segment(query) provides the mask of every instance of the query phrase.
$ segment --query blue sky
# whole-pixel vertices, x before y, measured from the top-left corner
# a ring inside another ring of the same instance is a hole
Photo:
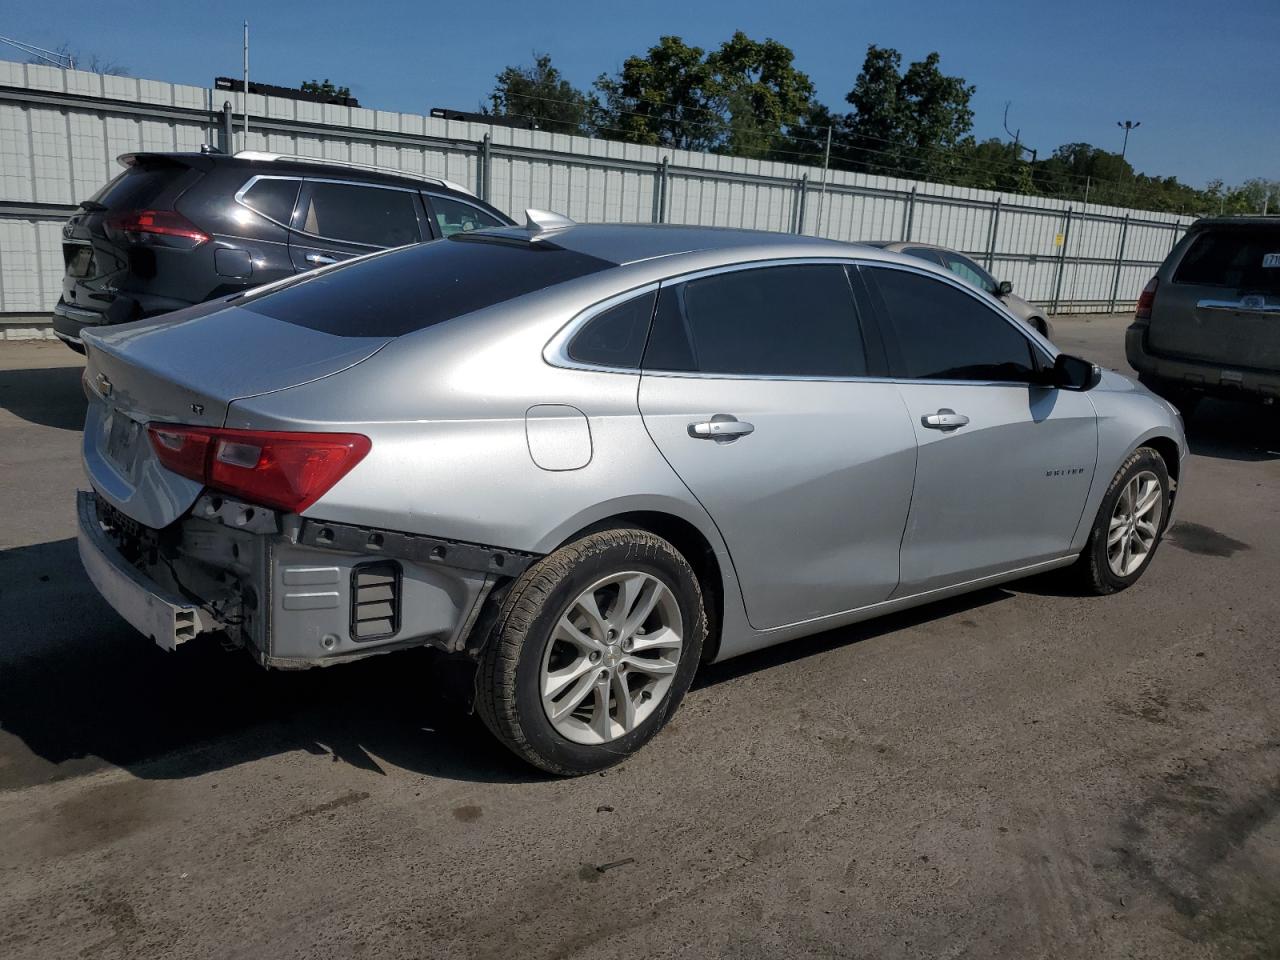
[[[251,20],[253,78],[288,85],[326,76],[350,86],[363,105],[418,113],[437,105],[473,110],[492,88],[494,75],[507,64],[529,62],[534,51],[547,52],[570,80],[583,86],[670,32],[703,47],[715,46],[738,28],[755,38],[773,37],[794,49],[798,66],[812,76],[820,99],[841,110],[869,42],[898,48],[908,62],[938,49],[944,70],[978,85],[973,102],[977,137],[1000,135],[1004,101],[1012,101],[1009,124],[1044,155],[1059,144],[1079,140],[1118,150],[1122,134],[1115,121],[1134,118],[1143,124],[1130,139],[1129,157],[1138,169],[1200,186],[1215,176],[1234,184],[1252,176],[1280,177],[1280,0],[1075,0],[1069,3],[1004,0],[792,0],[646,0],[622,4],[595,0],[490,0],[446,4],[400,0],[269,2],[118,0],[103,5],[6,0],[0,11],[0,32],[48,47],[61,44],[120,61],[136,76],[207,85],[215,75],[239,75],[241,19]],[[0,58],[20,59],[16,52],[0,45]]]

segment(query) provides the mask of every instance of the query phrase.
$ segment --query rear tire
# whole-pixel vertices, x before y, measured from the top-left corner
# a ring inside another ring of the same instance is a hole
[[[1116,474],[1103,497],[1086,546],[1075,568],[1078,580],[1090,592],[1100,595],[1115,593],[1134,584],[1146,570],[1161,541],[1168,517],[1170,497],[1170,481],[1165,461],[1153,448],[1141,447],[1128,458]]]
[[[701,656],[707,622],[699,583],[688,561],[667,541],[645,530],[617,527],[592,534],[559,549],[530,567],[514,584],[504,600],[481,658],[477,681],[477,707],[485,724],[512,752],[541,769],[564,777],[586,774],[623,761],[660,731],[687,691]]]

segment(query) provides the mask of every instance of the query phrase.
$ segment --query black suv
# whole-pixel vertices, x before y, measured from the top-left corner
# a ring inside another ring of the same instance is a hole
[[[52,314],[55,331],[65,343],[81,351],[79,335],[83,326],[121,323],[182,308],[365,253],[513,221],[456,184],[375,167],[254,152],[231,155],[211,153],[134,153],[119,157],[126,169],[81,206],[62,229],[65,270],[62,295]]]

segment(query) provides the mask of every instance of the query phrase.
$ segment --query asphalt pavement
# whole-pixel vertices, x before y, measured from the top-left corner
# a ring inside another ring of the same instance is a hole
[[[703,670],[672,724],[636,757],[604,774],[565,782],[528,770],[457,707],[435,659],[416,651],[300,674],[265,673],[242,654],[199,642],[167,654],[128,629],[85,582],[75,550],[74,511],[82,401],[79,359],[59,344],[0,344],[0,958],[507,958],[796,957],[1153,958],[1280,957],[1280,413],[1209,401],[1190,425],[1193,449],[1174,526],[1142,582],[1113,598],[1081,597],[1058,577],[1037,578],[818,636]],[[1055,319],[1059,345],[1123,371],[1123,318]]]

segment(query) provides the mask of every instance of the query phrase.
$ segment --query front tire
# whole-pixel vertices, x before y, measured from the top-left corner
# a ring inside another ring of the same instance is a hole
[[[1078,570],[1085,587],[1096,594],[1103,595],[1120,591],[1134,584],[1146,570],[1160,543],[1168,517],[1170,500],[1170,482],[1166,463],[1157,451],[1148,447],[1141,447],[1128,458],[1114,477],[1103,498],[1088,541],[1079,561]]]
[[[699,583],[687,560],[667,541],[643,529],[617,528],[592,534],[559,549],[532,566],[511,586],[483,653],[477,678],[477,707],[486,725],[506,746],[529,763],[556,775],[573,776],[597,771],[629,757],[659,731],[687,692],[701,655],[707,623]]]

